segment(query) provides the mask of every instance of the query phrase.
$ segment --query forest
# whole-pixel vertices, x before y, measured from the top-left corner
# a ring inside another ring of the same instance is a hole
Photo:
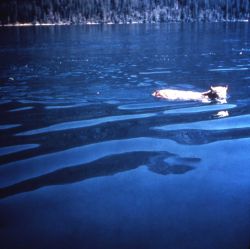
[[[36,24],[42,23],[49,24],[74,24],[97,23],[143,23],[166,22],[171,22],[182,21],[186,22],[199,21],[208,22],[225,21],[250,20],[250,15],[249,0],[0,0],[0,25],[11,24],[31,23]]]

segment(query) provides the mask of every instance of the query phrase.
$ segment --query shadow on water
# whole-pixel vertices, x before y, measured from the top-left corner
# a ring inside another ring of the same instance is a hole
[[[196,158],[183,158],[171,153],[165,152],[132,152],[130,153],[125,153],[111,156],[107,156],[101,159],[86,164],[69,167],[53,171],[53,172],[36,177],[28,179],[6,187],[0,189],[0,198],[4,198],[10,196],[20,193],[31,191],[44,187],[54,185],[71,184],[69,183],[79,182],[88,179],[105,176],[110,176],[122,172],[135,169],[141,166],[147,166],[149,170],[155,173],[163,175],[174,174],[183,174],[195,168],[189,164],[197,163],[202,159]]]

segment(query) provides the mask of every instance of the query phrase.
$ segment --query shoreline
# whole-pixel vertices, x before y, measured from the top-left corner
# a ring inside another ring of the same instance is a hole
[[[116,22],[93,22],[75,23],[68,22],[50,23],[20,23],[10,24],[12,23],[6,24],[1,24],[0,27],[34,27],[53,26],[60,26],[81,25],[114,25],[119,24],[117,25],[140,24],[153,24],[172,23],[186,23],[188,22],[180,21],[176,21],[172,20],[174,21],[164,22],[144,22],[140,21],[124,22],[114,23]],[[239,22],[242,23],[247,23],[250,21],[247,19],[243,19],[241,20],[218,20],[206,22],[198,21],[190,21],[189,23],[214,23],[235,23]]]

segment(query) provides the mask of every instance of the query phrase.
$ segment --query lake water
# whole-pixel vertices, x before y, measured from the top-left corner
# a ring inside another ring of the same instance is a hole
[[[116,25],[0,28],[0,115],[0,243],[2,249],[25,248],[47,248],[60,249],[73,248],[96,249],[100,248],[190,249],[248,249],[250,244],[250,41],[249,23],[214,23],[209,24]],[[229,85],[229,96],[227,104],[207,104],[189,101],[177,102],[156,99],[150,95],[156,89],[167,88],[198,91],[206,91],[210,85]]]

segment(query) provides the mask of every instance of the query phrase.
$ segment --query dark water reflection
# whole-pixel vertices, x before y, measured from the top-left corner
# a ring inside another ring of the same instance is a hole
[[[19,193],[28,191],[32,191],[45,186],[55,185],[72,183],[95,177],[106,176],[117,174],[117,173],[134,169],[140,166],[147,165],[149,169],[153,172],[164,175],[171,174],[183,174],[194,168],[187,163],[196,163],[201,160],[198,158],[178,158],[178,156],[164,152],[160,153],[146,152],[132,152],[130,153],[119,154],[112,156],[108,156],[98,160],[82,165],[63,168],[47,174],[26,180],[4,188],[0,189],[0,198],[2,198]],[[169,164],[163,160],[170,156],[174,157],[175,164],[171,163]]]
[[[250,135],[250,84],[250,32],[248,23],[208,24],[106,25],[91,26],[4,28],[0,29],[0,115],[0,235],[4,248],[184,248],[244,249],[249,245],[250,223],[250,169],[249,165]],[[206,104],[195,102],[174,102],[155,99],[150,94],[156,89],[169,88],[186,90],[203,91],[214,85],[229,85],[229,97],[226,104]]]

